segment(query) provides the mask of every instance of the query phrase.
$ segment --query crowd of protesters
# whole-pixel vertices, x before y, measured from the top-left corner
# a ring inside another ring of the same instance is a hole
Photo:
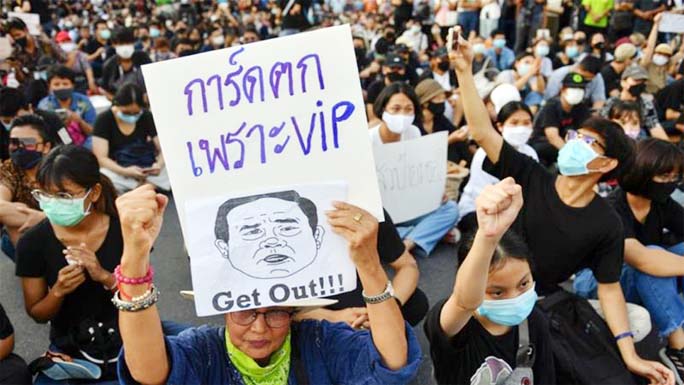
[[[684,97],[684,36],[662,27],[667,18],[684,14],[682,0],[180,0],[15,0],[3,1],[0,46],[0,214],[2,252],[15,264],[16,281],[1,283],[22,290],[27,314],[38,323],[49,323],[50,335],[42,357],[20,357],[12,352],[23,343],[0,304],[0,384],[138,383],[249,384],[325,383],[366,384],[411,383],[423,358],[416,333],[425,333],[435,380],[441,384],[684,384]],[[368,122],[369,141],[376,147],[446,130],[449,180],[457,180],[435,211],[396,225],[387,211],[381,224],[361,208],[339,201],[327,216],[332,230],[346,239],[358,274],[357,290],[324,300],[228,313],[223,327],[191,327],[160,318],[156,303],[159,297],[149,256],[162,226],[163,213],[172,193],[164,158],[149,107],[141,65],[349,23]],[[420,259],[429,258],[439,243],[447,243],[458,275],[438,298],[430,298],[418,287]],[[661,346],[657,360],[644,359],[634,346],[653,329]],[[20,14],[37,14],[41,25],[30,24]]]

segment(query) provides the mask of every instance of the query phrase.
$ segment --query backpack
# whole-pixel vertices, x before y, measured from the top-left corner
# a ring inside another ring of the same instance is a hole
[[[631,385],[636,384],[634,378],[623,363],[613,336],[604,320],[600,316],[585,299],[564,290],[560,290],[538,302],[540,309],[547,314],[550,322],[551,346],[556,366],[557,384],[582,384]]]
[[[528,319],[526,319],[518,326],[519,338],[519,344],[516,356],[516,367],[510,375],[497,381],[496,385],[533,385],[533,367],[535,359],[535,352],[534,345],[530,343]]]

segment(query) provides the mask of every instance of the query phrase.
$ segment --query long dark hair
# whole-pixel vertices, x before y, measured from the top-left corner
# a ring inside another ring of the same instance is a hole
[[[383,89],[377,98],[373,106],[373,112],[378,119],[382,119],[382,115],[391,97],[397,94],[404,94],[410,99],[414,107],[414,124],[418,126],[422,126],[422,111],[419,100],[412,86],[403,82],[394,82]]]
[[[118,215],[115,205],[116,191],[108,177],[100,173],[99,165],[96,157],[92,152],[82,147],[69,144],[56,147],[45,156],[41,162],[36,176],[37,180],[42,189],[54,186],[63,191],[65,181],[69,181],[85,188],[92,188],[99,183],[102,188],[101,198],[94,205],[95,209],[112,217],[117,217]]]

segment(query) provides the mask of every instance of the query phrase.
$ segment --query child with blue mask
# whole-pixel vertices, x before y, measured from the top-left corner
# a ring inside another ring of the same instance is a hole
[[[537,298],[529,257],[530,252],[522,238],[509,229],[517,217],[523,205],[522,187],[509,177],[495,185],[488,185],[476,199],[476,209],[479,228],[473,237],[464,239],[459,251],[459,267],[452,294],[446,299],[439,302],[431,311],[425,323],[425,330],[430,343],[431,355],[434,361],[436,381],[441,384],[484,383],[481,379],[494,378],[497,384],[521,383],[552,384],[556,381],[547,321],[535,307]],[[520,346],[529,347],[531,342],[533,349],[532,355],[524,354],[526,360],[516,358]],[[481,380],[473,382],[474,377]]]

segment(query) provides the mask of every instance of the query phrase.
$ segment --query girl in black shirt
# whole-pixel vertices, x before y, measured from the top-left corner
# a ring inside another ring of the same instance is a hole
[[[115,277],[112,273],[119,263],[123,250],[123,244],[120,226],[114,203],[116,196],[112,183],[99,172],[99,167],[94,155],[81,147],[67,145],[56,148],[45,157],[37,173],[39,188],[32,193],[48,218],[24,234],[18,241],[16,275],[22,278],[25,306],[29,315],[39,323],[50,321],[50,350],[61,352],[76,358],[90,358],[111,363],[103,366],[103,376],[100,380],[115,379],[115,359],[120,348],[120,340],[118,336],[117,312],[111,303],[112,292],[116,287]],[[101,334],[102,340],[95,344],[90,343],[88,333]]]
[[[425,324],[425,331],[430,342],[430,346],[437,382],[441,384],[457,384],[480,385],[495,383],[500,384],[515,371],[514,377],[522,380],[516,383],[554,384],[556,379],[550,345],[550,338],[547,321],[535,307],[537,297],[528,258],[529,252],[523,241],[508,229],[515,220],[523,204],[522,189],[509,177],[495,185],[486,186],[476,201],[476,208],[479,226],[473,240],[464,241],[459,252],[459,270],[452,294],[445,300],[440,301],[430,312]],[[516,357],[520,346],[526,338],[531,344],[536,358],[531,362],[518,366]],[[521,330],[528,329],[527,338]]]

